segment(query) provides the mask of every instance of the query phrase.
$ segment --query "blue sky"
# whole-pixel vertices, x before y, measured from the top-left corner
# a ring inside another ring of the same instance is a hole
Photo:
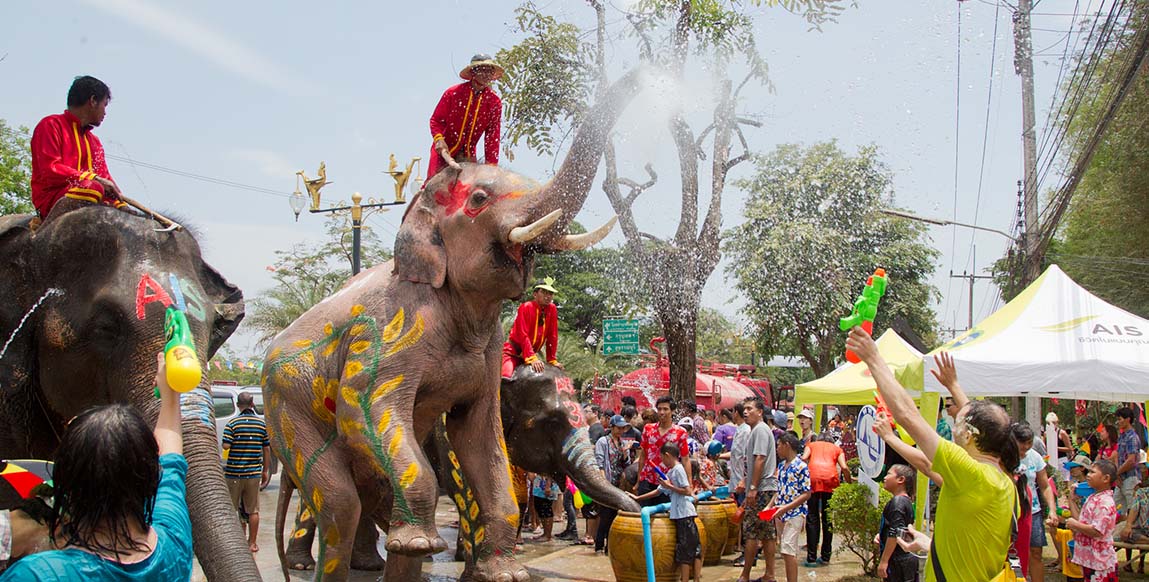
[[[323,237],[323,220],[305,215],[295,224],[285,195],[294,189],[296,169],[313,174],[321,159],[327,162],[331,202],[357,191],[376,196],[392,191],[391,180],[382,173],[392,152],[402,161],[427,154],[430,142],[427,119],[438,98],[474,52],[495,52],[520,40],[512,25],[515,2],[316,3],[312,2],[171,2],[156,0],[5,1],[0,13],[8,25],[0,44],[0,118],[31,127],[44,115],[60,112],[72,77],[93,74],[110,84],[115,98],[98,132],[109,154],[279,191],[281,196],[217,186],[109,159],[110,171],[129,195],[159,209],[174,209],[201,227],[206,258],[253,298],[269,286],[274,251]],[[913,212],[1010,230],[1021,171],[1020,82],[1014,71],[1010,9],[999,9],[994,52],[995,6],[988,0],[905,2],[862,0],[821,32],[810,31],[802,19],[776,8],[756,8],[756,40],[769,65],[773,92],[758,86],[745,90],[740,109],[763,120],[763,127],[746,133],[753,150],[767,152],[780,143],[838,140],[846,150],[876,142],[894,173],[896,201]],[[643,164],[653,162],[663,181],[643,197],[639,228],[661,236],[673,232],[678,216],[677,164],[663,122],[670,103],[679,97],[692,120],[707,119],[709,90],[706,70],[695,68],[687,88],[652,88],[638,97],[616,129],[624,175],[640,176]],[[1068,32],[1097,12],[1101,1],[1041,0],[1034,16],[1037,132],[1043,135]],[[1001,255],[1007,243],[1001,236],[947,228],[931,228],[932,242],[943,252],[934,280],[944,297],[936,307],[944,326],[965,327],[966,285],[949,279],[949,272],[972,269],[971,244],[976,243],[978,270]],[[709,281],[703,302],[738,319],[739,303],[719,267]],[[592,24],[594,11],[583,1],[539,1],[546,10],[585,26]],[[544,180],[555,162],[520,149],[511,168]],[[590,226],[612,215],[603,193],[595,190],[578,219]],[[724,228],[739,224],[745,193],[729,187],[724,202]],[[610,66],[617,73],[636,63],[630,42],[615,40]],[[977,318],[990,314],[997,292],[981,281],[973,297]],[[393,241],[398,218],[395,211],[369,219],[384,240]],[[629,0],[613,2],[609,21],[620,22]],[[250,353],[251,338],[243,334],[233,342],[240,353]],[[985,163],[981,163],[991,81]],[[742,164],[732,177],[747,175],[749,164]]]

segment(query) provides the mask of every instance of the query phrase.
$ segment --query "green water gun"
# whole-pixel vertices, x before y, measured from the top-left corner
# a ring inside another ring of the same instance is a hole
[[[854,304],[852,314],[848,317],[840,318],[839,326],[841,331],[848,331],[856,326],[860,326],[868,333],[872,334],[873,322],[876,316],[879,303],[887,288],[888,281],[884,268],[877,268],[867,280],[865,288]],[[852,351],[847,349],[845,356],[850,363],[860,363],[860,358]]]
[[[175,307],[167,307],[164,328],[166,339],[164,354],[166,369],[166,378],[170,387],[177,392],[189,392],[198,386],[202,378],[202,369],[199,363],[194,342],[186,314]],[[158,386],[155,391],[155,396],[159,398]]]

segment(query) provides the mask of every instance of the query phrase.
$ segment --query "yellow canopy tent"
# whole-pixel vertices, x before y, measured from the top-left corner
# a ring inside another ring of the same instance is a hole
[[[815,406],[815,422],[821,422],[823,405],[875,405],[876,384],[865,363],[843,365],[823,378],[795,386],[795,409],[800,410],[804,405],[811,404]],[[897,380],[914,398],[924,419],[931,427],[937,423],[939,394],[934,392],[923,392],[924,382],[924,356],[894,331],[888,328],[876,341],[877,346]],[[926,499],[928,495],[928,480],[923,478],[917,482],[917,499]],[[917,525],[920,529],[924,517],[925,503],[917,503]],[[903,439],[912,445],[912,440],[902,431]]]

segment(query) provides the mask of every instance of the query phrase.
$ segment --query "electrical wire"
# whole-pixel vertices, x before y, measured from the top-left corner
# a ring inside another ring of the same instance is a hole
[[[292,194],[285,192],[271,189],[198,174],[141,161],[126,157],[113,154],[106,154],[107,158],[118,161],[137,167],[141,167],[204,182],[285,198],[289,198]]]
[[[998,35],[998,28],[1000,12],[1000,7],[995,7],[993,36],[991,52],[991,59],[989,69],[989,84],[988,88],[983,136],[979,168],[979,177],[973,219],[970,224],[977,224],[985,174],[985,166],[989,131],[994,79],[994,69],[996,61],[996,50]],[[965,263],[972,272],[976,272],[976,265],[970,265],[973,255],[974,244],[976,239],[976,231],[971,231],[970,236],[970,246]]]
[[[956,64],[955,97],[955,124],[954,139],[955,143],[954,154],[954,187],[952,220],[957,221],[959,164],[960,155],[960,106],[961,84],[961,39],[962,7],[960,1],[957,5]],[[954,256],[956,252],[956,226],[951,226],[950,272],[952,276],[954,264]],[[948,306],[953,287],[953,278],[951,277],[948,285],[943,312],[948,311]],[[956,319],[954,324],[956,328]]]

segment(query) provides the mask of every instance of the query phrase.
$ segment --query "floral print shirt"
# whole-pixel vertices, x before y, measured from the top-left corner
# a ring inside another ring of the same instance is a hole
[[[1102,573],[1114,571],[1117,565],[1117,560],[1112,540],[1112,536],[1116,526],[1117,513],[1112,490],[1095,492],[1087,500],[1080,514],[1080,521],[1097,529],[1101,535],[1095,538],[1079,533],[1074,534],[1075,547],[1072,560],[1075,564]]]
[[[645,454],[645,466],[641,467],[640,479],[653,484],[659,484],[661,479],[651,465],[657,465],[665,474],[670,470],[661,463],[661,449],[665,443],[677,443],[680,448],[680,459],[685,459],[689,456],[688,435],[683,427],[673,424],[665,434],[660,433],[658,422],[645,425],[642,436],[641,446]]]
[[[780,507],[793,501],[811,489],[808,465],[796,456],[793,461],[780,464],[778,472],[778,489],[776,505]],[[807,515],[807,507],[804,503],[778,517],[784,522],[796,517],[802,517]]]

